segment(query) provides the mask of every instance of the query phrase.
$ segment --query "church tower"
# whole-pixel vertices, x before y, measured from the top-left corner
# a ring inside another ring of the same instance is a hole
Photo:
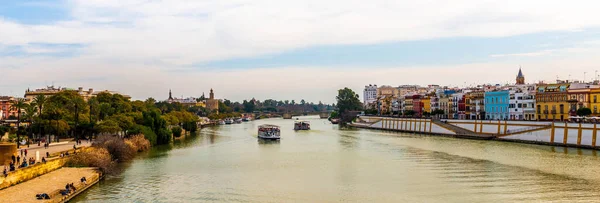
[[[521,70],[521,68],[519,68],[519,70],[518,74],[516,78],[516,84],[519,85],[524,85],[525,83],[525,79],[523,74]]]
[[[214,95],[212,87],[209,94],[209,99],[212,99],[210,100],[214,99]]]
[[[169,91],[169,96],[168,100],[173,100],[171,89]]]

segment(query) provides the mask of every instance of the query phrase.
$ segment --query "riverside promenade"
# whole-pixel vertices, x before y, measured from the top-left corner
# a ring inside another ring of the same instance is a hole
[[[485,139],[501,141],[557,146],[582,148],[591,149],[600,149],[597,142],[597,134],[600,129],[600,125],[587,123],[572,123],[539,121],[514,121],[470,120],[460,120],[444,119],[440,120],[424,119],[383,117],[371,116],[362,116],[350,125],[354,127],[405,132],[412,133],[430,134],[471,139]]]
[[[46,156],[46,152],[50,153],[51,158],[56,157],[62,152],[68,151],[73,149],[73,145],[76,145],[77,148],[87,147],[91,146],[91,142],[86,141],[82,141],[82,143],[77,146],[75,141],[66,141],[64,142],[59,142],[50,144],[49,148],[45,148],[42,146],[32,145],[28,148],[22,147],[18,149],[15,156],[17,155],[21,156],[20,150],[27,149],[28,153],[27,158],[32,157],[36,158],[36,162],[41,162],[41,158]],[[0,163],[0,170],[3,170],[5,166],[8,166],[8,163]],[[39,160],[36,156],[36,152],[39,152]],[[50,160],[46,157],[47,161]]]
[[[70,199],[99,181],[101,174],[96,168],[68,168],[64,167],[57,170],[11,187],[1,190],[0,191],[0,202],[18,202],[22,203],[35,202],[64,202]],[[77,190],[69,195],[64,196],[60,194],[60,190],[64,190],[66,185],[72,183],[73,183]],[[40,194],[45,193],[49,195],[52,198],[48,200],[40,200],[36,199],[36,194]],[[83,176],[87,179],[87,184],[84,184],[80,181]]]

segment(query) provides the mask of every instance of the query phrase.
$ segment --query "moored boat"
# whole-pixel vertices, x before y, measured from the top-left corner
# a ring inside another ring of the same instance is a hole
[[[243,122],[247,122],[251,120],[249,119],[251,118],[245,117],[242,119]]]
[[[242,119],[238,118],[237,119],[236,118],[234,122],[237,124],[238,124],[242,123]]]
[[[297,121],[299,120],[295,121],[294,126],[294,130],[310,130],[310,122],[308,121]]]
[[[226,119],[225,120],[225,124],[233,124],[234,121],[232,120],[234,119],[228,118]]]
[[[225,121],[221,120],[219,120],[218,123],[218,125],[225,125],[226,124]]]
[[[265,139],[280,139],[280,130],[279,126],[267,124],[263,124],[265,125],[260,125],[258,128],[258,138]]]

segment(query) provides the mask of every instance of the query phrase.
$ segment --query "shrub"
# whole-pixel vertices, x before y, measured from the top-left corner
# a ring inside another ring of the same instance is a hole
[[[174,137],[179,138],[182,134],[182,129],[179,127],[175,127],[171,129],[172,132]]]
[[[120,162],[124,162],[133,159],[137,150],[132,144],[127,143],[122,139],[116,136],[104,135],[97,138],[93,146],[99,148],[105,148],[110,154],[113,160]]]
[[[172,138],[172,133],[169,129],[163,128],[162,128],[158,130],[157,137],[157,145],[166,144],[170,143],[170,142]]]
[[[114,172],[114,167],[117,165],[112,161],[111,156],[107,149],[103,148],[99,148],[91,147],[93,148],[88,148],[82,152],[76,154],[70,157],[67,161],[67,166],[74,167],[97,167],[105,173],[110,173]]]
[[[149,141],[142,135],[135,135],[125,140],[125,142],[128,142],[132,144],[137,152],[140,152],[148,150],[150,147],[151,146]]]

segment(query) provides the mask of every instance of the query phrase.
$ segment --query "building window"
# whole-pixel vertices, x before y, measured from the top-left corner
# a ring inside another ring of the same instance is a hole
[[[537,113],[540,114],[541,114],[541,105],[537,105]]]
[[[597,95],[594,95],[593,100],[594,103],[597,103]]]
[[[559,106],[560,114],[564,114],[564,105],[562,104]]]

